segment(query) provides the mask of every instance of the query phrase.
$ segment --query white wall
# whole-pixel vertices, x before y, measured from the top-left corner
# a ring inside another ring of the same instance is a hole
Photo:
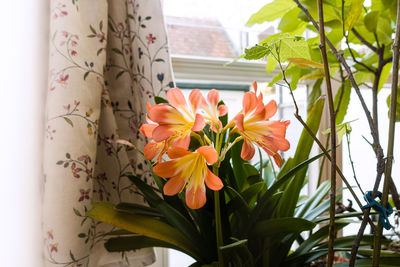
[[[1,150],[0,163],[1,176],[0,192],[1,212],[0,227],[2,232],[1,236],[0,249],[1,266],[25,267],[42,266],[40,259],[41,248],[40,219],[40,198],[41,180],[40,176],[43,119],[42,119],[47,68],[48,16],[48,1],[25,0],[23,1],[3,1],[0,10],[0,30],[1,34],[0,49],[0,86],[1,90],[0,119],[0,146]]]

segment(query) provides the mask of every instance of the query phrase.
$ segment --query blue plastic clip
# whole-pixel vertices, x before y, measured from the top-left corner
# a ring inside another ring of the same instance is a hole
[[[367,191],[364,196],[365,200],[368,204],[361,207],[361,209],[365,209],[369,207],[373,208],[374,210],[378,212],[383,226],[386,230],[390,230],[391,229],[391,225],[388,218],[393,212],[393,209],[389,202],[388,204],[387,202],[387,208],[384,207],[379,203],[372,197],[372,191]],[[379,197],[380,200],[382,196],[382,193],[378,191],[376,196]]]

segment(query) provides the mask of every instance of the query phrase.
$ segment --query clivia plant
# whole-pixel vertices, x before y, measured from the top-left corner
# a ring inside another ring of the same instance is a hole
[[[210,90],[206,99],[199,90],[191,91],[188,103],[179,88],[174,88],[167,92],[167,100],[157,98],[158,104],[152,106],[148,104],[148,123],[142,125],[140,132],[151,140],[144,147],[143,154],[154,175],[157,188],[148,185],[132,174],[125,174],[141,191],[149,206],[130,203],[111,204],[94,202],[93,209],[88,212],[88,216],[126,230],[115,232],[116,237],[109,239],[105,245],[109,251],[123,251],[148,247],[165,247],[179,250],[191,256],[197,261],[195,267],[210,264],[217,266],[302,266],[327,253],[325,239],[328,233],[328,226],[323,226],[305,241],[300,233],[314,229],[317,224],[326,222],[327,218],[321,216],[328,208],[328,200],[323,200],[329,189],[329,182],[322,183],[315,194],[307,199],[300,198],[300,192],[306,181],[307,165],[322,156],[322,154],[309,158],[313,140],[307,132],[303,131],[294,157],[284,162],[278,152],[289,150],[290,145],[285,136],[289,121],[271,120],[277,110],[276,102],[263,103],[263,94],[257,92],[257,84],[253,83],[254,91],[244,93],[242,111],[228,121],[227,108],[219,98],[218,90]],[[315,134],[320,122],[324,99],[319,99],[309,113],[307,124]],[[249,164],[257,149],[260,159],[257,164]],[[350,221],[345,219],[337,222],[339,228],[347,225]],[[291,251],[294,242],[301,244],[295,251]],[[133,146],[128,141],[119,140],[118,142]],[[269,158],[264,159],[261,150],[265,151]],[[275,170],[274,164],[281,170]]]

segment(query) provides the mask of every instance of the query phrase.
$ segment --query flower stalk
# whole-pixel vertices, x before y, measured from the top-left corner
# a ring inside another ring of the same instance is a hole
[[[215,215],[216,231],[217,248],[218,256],[218,262],[220,267],[224,267],[224,262],[222,254],[221,248],[223,245],[223,235],[222,230],[221,215],[220,204],[219,191],[214,191],[214,211]],[[218,168],[215,164],[213,167],[213,172],[217,177],[218,175]]]

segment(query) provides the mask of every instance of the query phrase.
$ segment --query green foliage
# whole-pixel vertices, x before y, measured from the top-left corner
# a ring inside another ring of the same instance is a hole
[[[237,143],[226,157],[225,164],[221,164],[220,173],[225,185],[221,192],[222,200],[221,207],[222,221],[225,226],[224,239],[224,246],[220,248],[225,261],[235,266],[287,266],[288,252],[301,233],[313,230],[318,223],[318,217],[327,210],[326,197],[329,187],[329,182],[323,183],[313,196],[299,200],[300,190],[304,183],[307,167],[312,162],[320,158],[323,153],[309,159],[312,141],[304,131],[294,158],[287,161],[284,168],[274,174],[270,160],[263,159],[255,166],[240,158],[241,142]],[[95,203],[87,215],[93,218],[126,230],[117,234],[106,242],[105,247],[110,251],[124,251],[155,246],[176,249],[194,257],[200,265],[213,264],[217,258],[216,252],[215,229],[209,226],[214,224],[213,213],[213,206],[208,204],[198,210],[191,210],[186,207],[179,196],[170,197],[162,193],[163,179],[159,183],[159,189],[150,186],[131,174],[124,174],[136,185],[150,206],[130,203],[122,203],[115,205],[104,203]],[[303,245],[290,262],[305,262],[316,255],[310,252],[318,246],[318,253],[324,255],[327,251],[323,245],[328,232],[316,231],[317,236],[311,235],[312,244]],[[314,132],[318,128],[324,102],[321,98],[314,104],[307,122]],[[212,203],[212,194],[208,194],[208,203]]]

